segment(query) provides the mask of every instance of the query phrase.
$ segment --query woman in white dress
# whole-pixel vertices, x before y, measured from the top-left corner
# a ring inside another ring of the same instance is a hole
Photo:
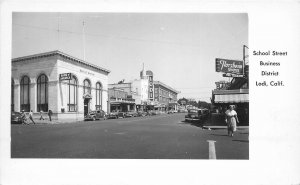
[[[232,137],[234,133],[235,132],[237,127],[237,123],[239,123],[239,122],[236,111],[234,109],[234,105],[230,105],[228,110],[225,112],[226,116],[226,119],[225,120],[227,124],[228,131],[228,135]]]

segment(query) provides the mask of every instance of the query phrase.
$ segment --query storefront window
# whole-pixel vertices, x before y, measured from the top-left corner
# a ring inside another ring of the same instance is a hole
[[[20,91],[20,109],[26,111],[24,112],[29,112],[30,110],[30,91],[29,93],[30,87],[29,89],[30,84],[30,80],[28,76],[24,76],[21,80],[20,87],[21,88]]]
[[[83,83],[83,94],[89,93],[90,95],[91,93],[91,84],[89,80],[87,79],[85,79]]]
[[[100,83],[98,81],[96,84],[96,110],[101,110],[102,108],[102,87]]]
[[[46,75],[43,74],[39,76],[37,80],[37,110],[38,112],[41,111],[47,112],[48,110],[48,79]]]
[[[71,80],[68,80],[68,109],[69,112],[75,112],[77,109],[77,80],[75,77],[75,76],[72,75]]]

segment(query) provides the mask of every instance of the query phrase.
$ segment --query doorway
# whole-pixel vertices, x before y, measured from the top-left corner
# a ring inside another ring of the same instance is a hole
[[[89,111],[89,107],[90,99],[89,98],[85,98],[84,101],[84,115],[87,115],[90,110]]]

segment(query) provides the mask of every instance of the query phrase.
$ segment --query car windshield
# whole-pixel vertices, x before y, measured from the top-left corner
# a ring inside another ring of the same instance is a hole
[[[17,112],[12,112],[12,115],[15,116],[20,116],[22,114]]]
[[[187,112],[192,113],[197,113],[199,111],[195,109],[191,109],[193,110],[190,110]]]

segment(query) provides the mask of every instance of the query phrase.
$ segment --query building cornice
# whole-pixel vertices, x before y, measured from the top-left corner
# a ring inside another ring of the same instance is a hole
[[[104,68],[98,66],[85,61],[72,56],[62,52],[58,50],[54,50],[56,51],[53,51],[42,53],[31,55],[26,56],[22,57],[14,58],[13,57],[12,62],[20,62],[28,60],[36,59],[40,58],[44,58],[54,56],[59,56],[64,58],[78,63],[92,68],[106,73],[109,74],[111,71]]]
[[[181,92],[179,91],[178,91],[167,85],[159,81],[154,81],[154,83],[153,81],[154,85],[160,85],[178,94]]]

